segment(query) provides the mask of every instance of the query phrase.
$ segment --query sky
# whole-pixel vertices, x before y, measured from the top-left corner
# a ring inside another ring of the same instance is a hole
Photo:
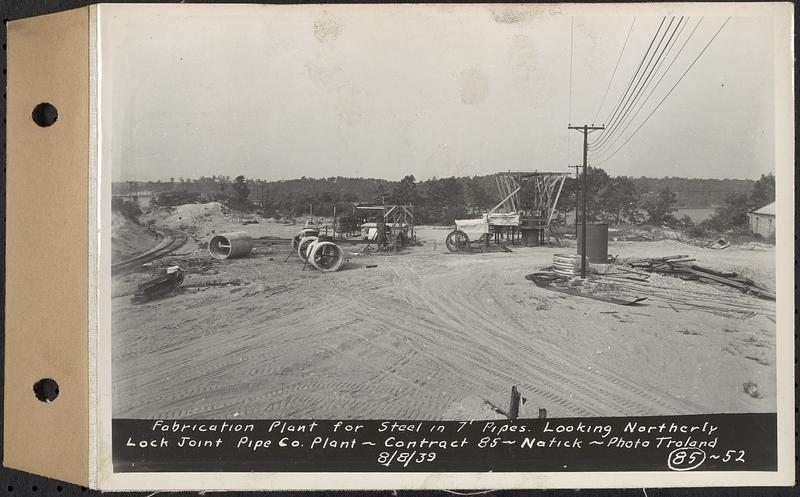
[[[773,25],[770,17],[732,17],[663,103],[625,145],[617,151],[686,71],[727,18],[727,4],[717,4],[713,13],[675,4],[673,10],[650,4],[626,7],[547,5],[329,5],[325,6],[103,5],[100,9],[100,117],[102,167],[111,167],[113,181],[139,181],[219,175],[271,180],[339,176],[397,179],[412,173],[417,179],[488,174],[500,171],[565,171],[582,160],[582,134],[566,129],[570,125],[613,123],[610,119],[662,19],[686,26],[629,115],[642,108],[627,129],[625,120],[604,138],[608,145],[589,160],[613,175],[661,177],[754,178],[775,170]]]

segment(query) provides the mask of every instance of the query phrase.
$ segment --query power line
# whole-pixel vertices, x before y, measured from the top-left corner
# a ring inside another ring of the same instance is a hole
[[[658,86],[663,79],[677,60],[681,53],[697,30],[699,26],[702,22],[703,18],[701,17],[690,34],[685,41],[678,52],[672,60],[664,73],[660,78],[657,84],[649,93],[640,107],[622,131],[615,138],[612,143],[607,142],[604,146],[596,148],[593,152],[596,156],[601,156],[607,153],[609,150],[601,150],[617,143],[627,129],[633,122],[640,111],[644,108],[644,104],[648,101],[650,97],[658,87]],[[600,159],[603,162],[609,159],[610,155],[608,157]],[[638,129],[638,128],[634,131],[634,135]]]
[[[655,52],[643,71],[647,71],[646,76],[640,78],[634,88],[635,94],[631,94],[626,102],[623,106],[623,110],[617,116],[614,122],[609,124],[605,133],[590,144],[590,150],[598,150],[607,145],[608,141],[617,134],[620,127],[636,104],[638,103],[643,91],[648,88],[653,79],[653,76],[663,63],[674,38],[680,28],[684,18],[682,17],[670,35],[666,43],[656,59]],[[658,51],[675,18],[673,17],[658,45],[655,50]]]
[[[573,62],[573,47],[574,25],[574,17],[571,17],[570,46],[569,80],[569,97],[568,124],[571,124],[572,93]],[[570,163],[570,156],[569,156],[571,145],[571,133],[567,133],[567,162]]]
[[[570,46],[570,62],[569,85],[569,104],[568,121],[571,122],[572,95],[573,64],[573,47],[574,25],[574,16],[571,20]]]
[[[613,136],[613,139],[608,140],[603,144],[595,147],[593,153],[600,155],[603,149],[613,145],[619,140],[634,121],[636,117],[645,106],[654,92],[659,86],[661,82],[668,73],[670,69],[682,52],[688,42],[694,34],[703,18],[700,19],[682,45],[670,63],[650,90],[648,94],[643,99],[634,113],[627,121],[623,128]],[[668,55],[677,43],[689,20],[680,27],[675,38],[675,43],[666,50]],[[657,74],[663,63],[667,59],[662,59],[659,63],[655,70],[655,74]],[[644,89],[648,89],[653,80],[650,80]]]
[[[651,49],[667,17],[663,16],[660,24],[640,62],[630,80],[627,87],[616,106],[612,112],[609,119],[605,120],[608,122],[613,119],[622,104],[639,72],[640,69]],[[601,135],[606,131],[602,131]]]
[[[590,149],[596,149],[608,140],[613,135],[630,112],[630,111],[638,100],[643,90],[648,84],[652,77],[654,69],[659,66],[665,55],[666,50],[674,36],[680,24],[683,20],[683,16],[679,21],[679,23],[672,32],[666,44],[662,45],[676,18],[673,16],[656,47],[634,86],[633,91],[629,94],[622,107],[621,111],[608,125],[602,136],[601,136],[590,145]]]
[[[592,122],[596,122],[600,112],[605,102],[609,92],[611,86],[615,76],[629,39],[634,25],[636,20],[635,16],[630,26],[625,40],[621,50],[617,61],[608,84],[607,88]]]
[[[672,60],[650,91],[641,103],[641,104],[622,130],[617,135],[614,139],[599,147],[595,152],[598,156],[604,153],[601,149],[611,147],[618,142],[639,114],[661,83],[681,54],[686,46],[697,30],[703,18],[701,17]]]
[[[652,116],[660,107],[695,64],[731,19],[731,17],[729,16],[690,65],[668,92],[661,100],[653,110],[628,138],[609,156],[596,164],[599,165],[606,162],[610,159],[632,139],[636,134],[648,121]]]
[[[675,36],[684,24],[682,24],[685,17],[681,17],[663,49],[659,55],[658,60],[653,64],[644,80],[633,98],[629,102],[627,107],[614,124],[612,129],[603,137],[594,142],[590,148],[593,150],[599,150],[608,145],[609,141],[612,137],[616,140],[620,127],[632,110],[638,103],[644,91],[650,87],[655,75],[662,65],[673,45],[673,40],[678,40]]]

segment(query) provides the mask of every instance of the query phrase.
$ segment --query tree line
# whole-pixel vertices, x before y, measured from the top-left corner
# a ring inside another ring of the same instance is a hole
[[[164,182],[140,182],[136,189],[153,191],[152,206],[166,206],[202,202],[219,201],[239,211],[257,211],[268,217],[331,216],[335,211],[340,217],[352,213],[354,203],[414,205],[416,223],[452,224],[455,219],[475,217],[495,206],[500,199],[492,176],[432,178],[420,182],[411,174],[398,181],[364,178],[329,177],[271,181],[248,179],[241,175],[236,177],[215,176]],[[747,212],[774,201],[774,175],[764,175],[758,180],[716,180],[673,178],[638,178],[610,175],[600,167],[588,169],[588,218],[592,221],[605,221],[613,223],[645,223],[689,227],[694,224],[687,218],[677,219],[674,214],[678,207],[694,207],[701,203],[695,196],[707,189],[702,207],[709,206],[710,199],[717,203],[715,215],[702,227],[719,231],[747,226]],[[576,177],[566,177],[556,209],[560,220],[566,220],[581,198]],[[531,210],[533,182],[523,181],[520,196],[523,210]],[[114,185],[114,193],[127,193],[128,183],[118,183]],[[693,199],[694,205],[686,205],[687,199]]]

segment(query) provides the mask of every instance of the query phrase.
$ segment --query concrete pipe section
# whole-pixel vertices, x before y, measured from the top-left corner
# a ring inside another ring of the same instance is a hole
[[[344,253],[340,246],[332,242],[326,241],[312,243],[311,251],[309,255],[309,262],[316,268],[322,272],[331,272],[338,271],[342,266],[344,262]]]
[[[209,242],[209,251],[212,257],[216,259],[225,259],[243,257],[249,254],[253,246],[253,242],[252,238],[248,233],[242,232],[233,232],[215,235]]]

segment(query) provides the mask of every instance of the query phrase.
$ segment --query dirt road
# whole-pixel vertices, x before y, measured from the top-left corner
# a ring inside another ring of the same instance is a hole
[[[550,417],[676,414],[723,412],[766,412],[775,410],[775,325],[762,313],[743,319],[663,306],[657,288],[650,289],[646,306],[626,307],[560,294],[536,287],[523,276],[551,263],[553,253],[575,250],[560,248],[518,248],[513,252],[463,255],[444,253],[444,230],[422,229],[419,236],[427,243],[400,255],[352,255],[346,269],[331,275],[305,270],[296,258],[283,262],[289,247],[256,250],[249,258],[214,262],[215,279],[244,280],[244,285],[187,288],[177,296],[141,305],[131,304],[126,296],[113,299],[114,416],[141,418],[363,418],[439,419],[481,417],[473,407],[485,400],[506,406],[511,385],[517,385],[526,399],[525,412],[535,417],[537,408],[546,408]],[[663,255],[703,252],[695,247],[660,246],[679,242],[629,242],[612,245],[611,253]],[[749,260],[752,266],[770,268],[773,252],[740,254],[730,251],[731,264]],[[730,291],[704,284],[677,280],[675,289],[689,296]],[[774,309],[774,304],[738,295],[756,308]],[[744,392],[744,383],[757,384],[757,391]],[[712,253],[720,262],[727,255]]]

